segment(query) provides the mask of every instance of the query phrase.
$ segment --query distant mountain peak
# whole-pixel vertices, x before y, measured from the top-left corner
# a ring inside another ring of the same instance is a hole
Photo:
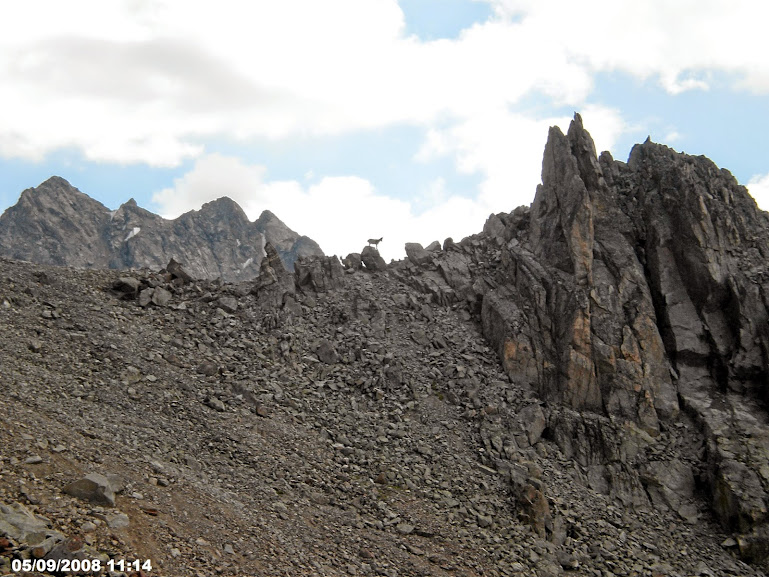
[[[193,276],[200,278],[221,278],[228,281],[251,279],[258,275],[265,242],[271,241],[287,269],[293,270],[293,264],[299,256],[324,255],[317,243],[294,232],[272,213],[266,210],[257,222],[251,222],[241,207],[231,198],[224,196],[203,205],[199,210],[186,213],[173,220],[167,220],[143,208],[132,198],[113,211],[74,187],[62,177],[53,176],[35,188],[24,190],[18,203],[0,215],[0,256],[46,264],[65,265],[87,268],[162,268],[172,257],[182,263]]]
[[[51,187],[63,187],[74,188],[67,180],[62,177],[55,175],[53,175],[46,180],[38,186],[38,189],[45,189]]]
[[[264,209],[257,220],[260,221],[267,221],[275,219],[277,219],[276,215],[268,209]]]
[[[241,220],[248,221],[248,217],[239,204],[229,197],[223,196],[203,204],[197,212],[202,215],[210,214],[219,216],[223,218],[236,218]]]

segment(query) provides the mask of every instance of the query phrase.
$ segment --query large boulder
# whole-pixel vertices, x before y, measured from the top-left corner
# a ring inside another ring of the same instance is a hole
[[[115,490],[111,481],[105,476],[98,473],[90,473],[84,477],[65,486],[63,490],[66,494],[95,503],[115,507]]]
[[[361,253],[361,259],[367,270],[374,272],[386,271],[387,266],[377,249],[371,246],[366,246]]]
[[[405,250],[408,258],[415,266],[427,266],[432,264],[434,254],[424,249],[420,243],[405,243]]]

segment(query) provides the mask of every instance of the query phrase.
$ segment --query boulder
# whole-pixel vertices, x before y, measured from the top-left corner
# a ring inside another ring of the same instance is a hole
[[[64,487],[63,491],[67,494],[77,498],[99,504],[107,505],[111,507],[115,507],[115,493],[114,488],[110,480],[105,476],[98,473],[90,473],[84,477]]]
[[[405,250],[408,258],[414,265],[422,267],[432,264],[433,254],[423,248],[421,244],[417,243],[405,243]]]
[[[132,277],[121,277],[112,283],[112,288],[128,297],[135,297],[138,293],[142,285],[141,281]]]
[[[260,273],[254,284],[252,291],[264,302],[277,308],[282,307],[285,295],[292,295],[296,293],[295,276],[286,271],[275,248],[268,242],[265,246],[266,255],[262,260],[260,266]]]
[[[228,313],[233,314],[237,311],[238,307],[238,299],[232,296],[225,295],[218,298],[216,302],[217,306],[223,310]]]
[[[184,268],[182,264],[178,262],[172,257],[165,269],[170,273],[173,279],[180,279],[183,283],[187,283],[192,281],[193,279]]]
[[[350,253],[341,261],[345,269],[356,271],[356,270],[360,270],[363,266],[362,258],[360,253]]]
[[[367,270],[374,272],[378,272],[387,270],[387,266],[384,260],[379,253],[377,249],[371,246],[366,246],[361,253],[361,259]]]
[[[172,295],[169,291],[162,287],[156,287],[152,293],[151,302],[157,306],[165,307],[171,301]]]

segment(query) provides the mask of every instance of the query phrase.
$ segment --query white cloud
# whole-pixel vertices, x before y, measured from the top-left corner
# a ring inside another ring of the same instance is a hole
[[[733,73],[744,88],[769,93],[768,37],[762,28],[769,17],[769,5],[749,0],[620,1],[598,0],[589,6],[570,0],[489,0],[495,11],[490,21],[467,28],[457,39],[428,42],[405,36],[404,15],[394,0],[290,0],[246,3],[236,0],[223,0],[215,6],[201,0],[70,0],[30,0],[13,5],[0,24],[0,155],[34,158],[61,147],[79,147],[89,159],[168,166],[202,154],[205,139],[328,135],[406,123],[431,128],[452,124],[457,138],[478,136],[470,126],[488,125],[491,112],[499,114],[503,124],[521,98],[538,92],[546,103],[582,109],[589,100],[596,71],[624,71],[641,78],[654,78],[672,93],[709,87],[711,71]],[[468,149],[468,143],[453,142],[450,147]]]
[[[765,211],[769,211],[769,173],[762,175],[757,175],[751,178],[746,186],[750,194],[756,201],[759,207],[760,208]]]
[[[159,212],[167,218],[173,218],[189,210],[197,209],[205,202],[223,196],[228,196],[239,203],[251,220],[257,219],[263,210],[271,210],[291,228],[316,240],[327,254],[342,256],[362,250],[368,238],[385,237],[379,248],[384,259],[403,258],[405,242],[420,242],[425,245],[434,240],[442,241],[449,235],[457,240],[480,231],[488,214],[478,203],[441,192],[443,200],[439,205],[417,215],[411,203],[390,198],[377,192],[368,180],[352,176],[324,177],[316,184],[305,186],[296,181],[268,181],[265,167],[245,164],[236,158],[213,154],[200,157],[191,171],[176,180],[173,187],[159,191],[153,198]]]
[[[176,179],[173,187],[164,189],[154,194],[152,200],[159,208],[160,214],[167,218],[174,218],[187,211],[198,208],[206,202],[224,196],[228,196],[244,207],[249,203],[251,196],[264,187],[264,178],[266,171],[265,167],[246,165],[239,159],[218,154],[210,154],[198,158],[193,169],[181,177]]]
[[[477,201],[479,208],[489,213],[508,212],[519,205],[528,205],[532,202],[537,184],[541,181],[540,175],[543,153],[550,125],[558,125],[565,134],[573,117],[551,117],[536,119],[505,111],[490,110],[442,130],[432,129],[416,156],[417,160],[425,162],[438,157],[451,156],[455,158],[459,170],[468,173],[480,173],[484,177],[480,187],[480,195]],[[618,111],[596,106],[585,106],[581,115],[596,144],[597,152],[612,149],[618,136],[627,128]]]
[[[753,0],[683,0],[675,2],[653,0],[639,3],[626,0],[596,0],[587,5],[569,0],[487,0],[501,19],[519,23],[524,28],[538,30],[546,41],[558,43],[568,54],[593,70],[624,71],[640,78],[654,78],[671,93],[709,87],[709,72],[723,72],[735,74],[744,87],[763,93],[769,92],[769,64],[763,56],[769,46],[764,26],[769,16],[769,5]]]

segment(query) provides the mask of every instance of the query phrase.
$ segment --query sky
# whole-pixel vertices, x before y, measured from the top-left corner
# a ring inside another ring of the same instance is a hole
[[[132,197],[142,206],[170,219],[224,195],[236,200],[253,221],[267,208],[293,229],[316,240],[328,255],[359,252],[370,238],[384,237],[379,249],[386,260],[404,257],[404,243],[457,240],[480,231],[489,215],[531,204],[540,179],[541,159],[550,125],[566,131],[575,111],[580,113],[599,150],[625,162],[633,145],[648,138],[689,154],[705,155],[734,174],[765,211],[769,208],[769,4],[763,0],[397,0],[109,0],[27,0],[4,3],[0,23],[0,212],[17,202],[20,193],[56,174],[113,210]]]

